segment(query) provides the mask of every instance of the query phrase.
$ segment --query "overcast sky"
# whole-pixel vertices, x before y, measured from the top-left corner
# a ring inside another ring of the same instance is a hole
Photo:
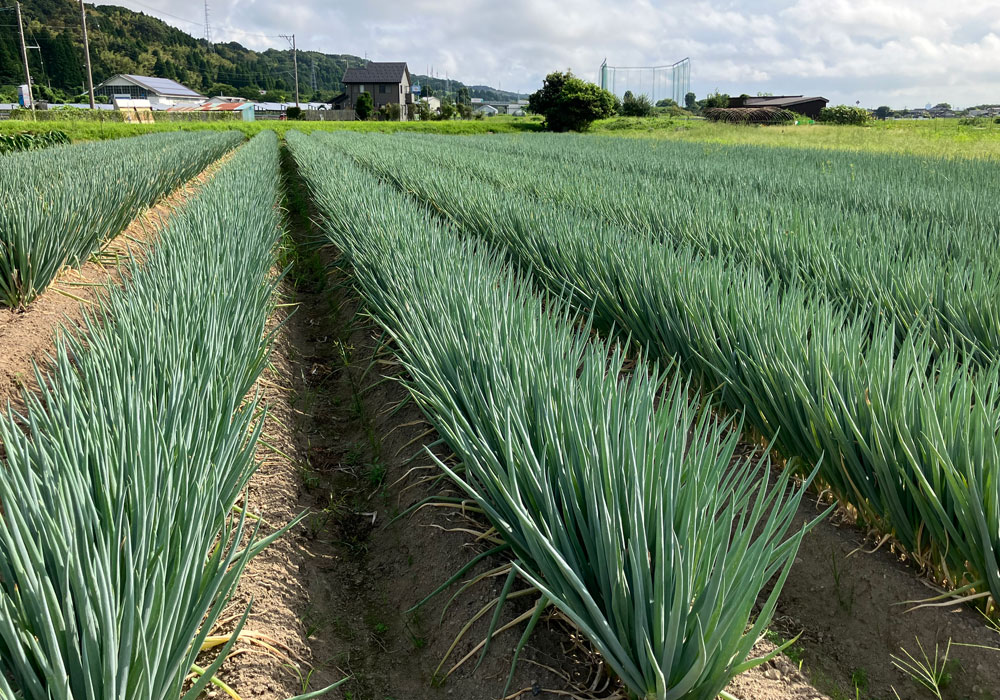
[[[299,49],[367,56],[373,60],[408,62],[411,72],[423,74],[432,66],[435,73],[471,84],[485,84],[528,93],[538,88],[546,72],[570,68],[581,77],[596,81],[602,59],[615,66],[660,65],[691,57],[691,86],[699,98],[716,89],[729,93],[820,94],[835,103],[916,107],[943,101],[959,106],[1000,102],[1000,0],[706,0],[690,2],[627,0],[209,0],[215,41],[235,40],[253,49],[286,48],[288,43],[272,35],[296,33]],[[156,16],[196,36],[203,36],[204,0],[105,0]]]

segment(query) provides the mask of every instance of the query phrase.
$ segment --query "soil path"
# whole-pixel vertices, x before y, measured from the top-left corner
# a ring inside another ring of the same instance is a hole
[[[127,262],[130,254],[140,261],[175,211],[186,203],[234,153],[233,149],[193,178],[142,212],[98,255],[93,256],[80,268],[64,268],[49,287],[23,311],[0,307],[0,406],[7,406],[8,402],[16,409],[23,406],[21,395],[24,389],[37,390],[33,367],[33,362],[44,368],[54,348],[56,337],[66,328],[79,329],[86,307],[95,304],[106,285],[120,283],[125,268],[115,261]]]
[[[835,513],[805,536],[779,600],[771,629],[786,640],[803,633],[791,653],[813,685],[837,700],[892,700],[931,700],[935,696],[893,665],[893,655],[906,659],[903,649],[922,661],[919,643],[933,661],[936,644],[942,654],[952,640],[943,699],[989,700],[1000,697],[997,672],[1000,667],[1000,632],[991,629],[979,613],[965,605],[915,609],[904,601],[925,600],[937,595],[916,570],[888,543],[870,554],[877,544]],[[809,495],[800,508],[796,521],[802,524],[819,513],[814,495]],[[990,646],[994,651],[962,645]]]

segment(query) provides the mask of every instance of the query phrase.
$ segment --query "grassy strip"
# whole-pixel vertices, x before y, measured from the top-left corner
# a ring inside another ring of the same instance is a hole
[[[5,457],[0,473],[0,696],[29,700],[107,698],[197,698],[220,666],[229,644],[199,679],[185,687],[185,679],[249,558],[264,545],[231,510],[254,471],[262,407],[256,399],[245,400],[266,362],[269,345],[266,322],[272,307],[272,249],[279,236],[277,140],[271,133],[246,144],[170,221],[148,259],[87,318],[87,332],[57,343],[54,374],[40,377],[41,395],[28,395],[26,414],[0,418]]]
[[[40,151],[13,154],[0,158],[0,189],[6,197],[0,213],[0,301],[11,307],[27,305],[49,285],[64,265],[76,265],[125,228],[138,212],[188,180],[242,140],[241,134],[231,132],[175,135],[161,134],[114,142],[55,147]]]
[[[714,698],[734,675],[764,660],[746,658],[769,620],[804,530],[787,537],[803,489],[789,489],[788,476],[771,488],[767,463],[733,459],[738,437],[689,397],[684,379],[667,380],[663,370],[638,359],[639,371],[627,373],[621,347],[591,339],[588,328],[574,329],[569,310],[557,297],[535,296],[530,282],[505,266],[493,248],[461,238],[403,195],[379,183],[310,137],[290,132],[287,140],[325,220],[326,232],[352,264],[357,285],[371,312],[389,333],[411,378],[410,389],[426,415],[461,461],[460,469],[437,462],[480,506],[514,552],[516,571],[542,593],[533,621],[550,600],[578,625],[632,692],[643,699]],[[755,602],[763,586],[776,574],[779,581],[752,623]]]
[[[660,118],[639,119],[631,118],[617,118],[596,122],[592,127],[592,133],[609,136],[672,141],[687,141],[728,145],[742,144],[783,148],[904,154],[940,158],[1000,160],[1000,125],[994,121],[982,120],[967,124],[958,119],[944,119],[883,121],[864,126],[829,125],[823,124],[788,126],[740,126],[710,122],[701,119],[675,120]]]
[[[468,179],[444,169],[384,167],[392,159],[363,139],[322,134],[332,151],[350,152],[383,177],[422,200],[465,231],[495,243],[554,293],[572,292],[577,309],[592,316],[601,330],[624,334],[663,362],[675,357],[707,387],[719,389],[718,398],[729,410],[742,412],[748,424],[776,445],[781,454],[814,463],[824,457],[821,476],[839,499],[856,507],[863,522],[896,537],[917,561],[958,592],[1000,597],[1000,450],[994,425],[1000,406],[1000,368],[997,363],[976,373],[963,364],[958,350],[938,347],[923,329],[898,337],[893,323],[877,314],[847,314],[805,286],[778,290],[760,273],[627,234],[611,226],[596,226],[587,217],[571,217],[501,191],[470,188]]]

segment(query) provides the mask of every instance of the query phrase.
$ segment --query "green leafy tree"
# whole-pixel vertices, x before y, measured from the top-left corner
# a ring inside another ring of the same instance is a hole
[[[948,110],[952,110],[952,105],[951,107],[950,103],[943,102],[935,105],[934,109]]]
[[[389,103],[382,106],[379,111],[379,118],[383,121],[399,121],[401,114],[401,106],[397,103]]]
[[[875,114],[878,119],[883,120],[887,119],[888,117],[892,115],[892,109],[887,106],[880,106],[875,110]]]
[[[660,108],[675,107],[679,106],[676,101],[670,98],[666,98],[657,101],[655,105],[656,107]]]
[[[623,97],[620,112],[623,116],[640,117],[646,117],[652,114],[653,107],[649,99],[646,95],[640,95],[636,98],[629,90]]]
[[[425,97],[429,97],[434,96],[434,91],[433,87],[429,84],[426,83],[421,86],[421,96]]]
[[[730,99],[728,94],[722,93],[717,90],[713,93],[712,93],[704,100],[703,105],[704,108],[728,108]]]
[[[467,105],[471,103],[471,101],[468,88],[464,86],[459,88],[456,95],[456,103],[459,104]]]
[[[363,121],[367,120],[371,117],[374,110],[374,105],[373,100],[370,94],[366,92],[362,92],[358,97],[355,103],[355,112],[358,119]]]
[[[545,79],[542,89],[538,90],[529,97],[529,110],[543,116],[546,128],[553,131],[584,131],[596,120],[609,117],[613,114],[615,103],[614,95],[592,83],[587,82],[572,75],[571,71],[550,73]]]
[[[420,100],[416,105],[416,115],[419,121],[428,121],[433,118],[433,114],[427,102]]]
[[[456,109],[455,105],[450,98],[446,97],[442,99],[438,116],[438,120],[450,120],[454,118],[456,114]]]
[[[690,111],[696,110],[697,101],[696,96],[694,92],[688,92],[685,96],[685,107]]]
[[[301,108],[296,106],[289,106],[286,110],[286,115],[287,119],[292,120],[301,120],[303,116]]]

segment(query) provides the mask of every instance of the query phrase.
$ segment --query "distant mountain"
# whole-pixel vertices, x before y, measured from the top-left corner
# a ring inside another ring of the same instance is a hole
[[[253,51],[235,42],[209,44],[144,13],[113,5],[87,5],[88,29],[94,85],[119,72],[171,78],[205,94],[235,94],[250,98],[258,97],[261,90],[270,92],[269,97],[292,96],[294,88],[292,51],[284,50]],[[78,95],[85,90],[79,6],[66,0],[27,0],[22,6],[27,41],[41,49],[28,52],[33,81],[44,97],[56,99]],[[300,95],[303,100],[328,99],[342,90],[341,80],[346,69],[366,64],[363,58],[347,54],[328,54],[300,49],[298,56]],[[0,0],[0,77],[0,88],[9,93],[10,87],[25,82],[14,15],[12,0]],[[437,95],[456,94],[464,86],[461,82],[416,75],[414,81],[431,85]],[[469,95],[495,101],[516,98],[516,94],[482,86],[468,86]]]

